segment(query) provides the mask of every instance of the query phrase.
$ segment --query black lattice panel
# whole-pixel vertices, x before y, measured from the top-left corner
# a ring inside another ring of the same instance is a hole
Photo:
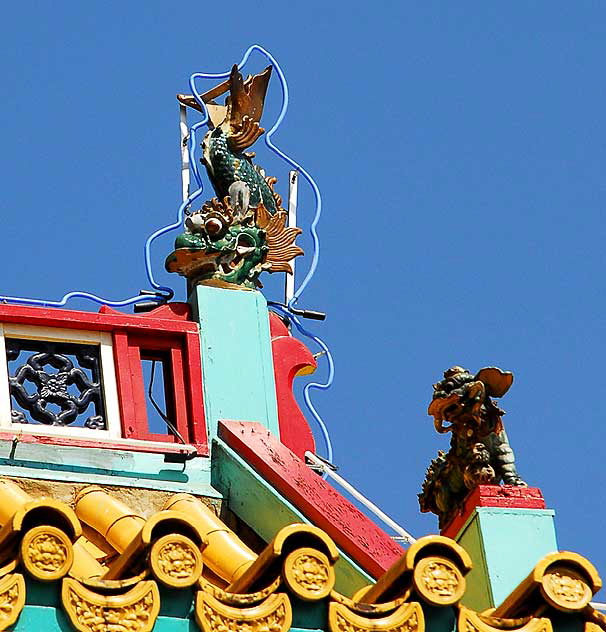
[[[13,423],[37,423],[45,425],[79,427],[102,430],[107,429],[107,424],[102,383],[100,350],[98,345],[6,338],[6,347]]]

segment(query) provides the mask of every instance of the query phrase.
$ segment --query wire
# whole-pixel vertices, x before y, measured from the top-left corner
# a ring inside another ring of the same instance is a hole
[[[310,395],[311,389],[327,390],[332,384],[334,376],[334,362],[328,346],[318,337],[312,334],[303,327],[299,319],[290,311],[296,304],[315,274],[320,256],[320,240],[316,229],[322,214],[322,198],[318,185],[310,174],[297,162],[273,143],[272,138],[284,119],[289,105],[289,94],[288,85],[283,71],[276,59],[265,49],[256,43],[247,49],[238,65],[239,70],[246,64],[251,54],[256,51],[265,57],[274,67],[279,80],[282,92],[282,104],[277,120],[264,136],[266,147],[302,175],[312,190],[315,201],[315,209],[309,230],[313,245],[313,251],[310,266],[304,278],[295,291],[287,306],[272,303],[273,307],[278,310],[293,323],[300,333],[316,343],[325,352],[328,364],[328,377],[326,383],[310,382],[304,389],[305,403],[321,429],[326,445],[328,461],[332,461],[332,446],[326,425],[313,405]],[[76,291],[67,293],[58,301],[7,296],[0,296],[0,301],[51,307],[61,307],[74,298],[81,298],[112,307],[123,307],[145,301],[156,300],[160,303],[166,301],[174,295],[172,288],[160,284],[155,280],[151,259],[151,248],[154,241],[165,234],[182,226],[185,212],[204,190],[203,182],[195,156],[197,145],[197,132],[203,126],[207,125],[209,119],[208,110],[195,86],[196,79],[223,79],[231,75],[230,71],[222,73],[193,73],[188,81],[193,95],[202,110],[203,117],[189,129],[188,142],[188,150],[190,166],[198,188],[187,197],[178,208],[176,220],[172,223],[158,229],[149,236],[144,245],[144,258],[146,274],[150,285],[155,289],[156,298],[142,291],[137,295],[120,301],[112,301],[88,292]],[[171,428],[170,423],[151,398],[152,403]],[[175,429],[177,436],[183,440]]]
[[[59,301],[0,295],[0,302],[11,303],[47,307],[61,307],[67,304],[68,301],[75,298],[80,298],[90,300],[101,305],[106,305],[112,307],[125,307],[139,302],[153,300],[149,294],[145,295],[141,294],[121,301],[113,301],[99,297],[91,293],[79,291],[73,291],[66,294]]]
[[[335,481],[365,507],[385,524],[399,535],[390,537],[395,540],[402,540],[410,544],[414,543],[417,540],[407,531],[381,510],[348,481],[336,473],[332,464],[326,464],[316,455],[309,451],[307,451],[304,456],[312,463]]]
[[[153,394],[153,390],[155,374],[155,369],[157,360],[153,359],[152,362],[149,385],[148,386],[148,396],[151,403],[158,414],[166,424],[169,429],[181,442],[183,444],[187,445],[187,443],[176,427],[169,419],[167,415],[161,409],[155,400]]]
[[[289,105],[289,91],[285,76],[278,62],[269,52],[256,43],[246,50],[237,68],[244,66],[253,52],[260,52],[274,67],[282,88],[282,105],[277,120],[265,135],[265,142],[268,148],[300,173],[311,187],[315,200],[315,212],[309,229],[313,244],[313,252],[309,270],[289,302],[289,306],[294,306],[313,277],[317,268],[320,252],[320,242],[317,229],[322,210],[322,201],[319,187],[309,173],[298,163],[275,145],[272,141],[273,134],[277,131],[285,116]],[[208,111],[195,86],[196,79],[223,79],[229,76],[229,72],[223,73],[195,73],[190,76],[189,84],[193,95],[203,111],[203,118],[190,128],[188,147],[191,168],[198,187],[178,208],[176,221],[157,230],[147,238],[144,248],[144,259],[147,278],[150,284],[157,292],[157,299],[159,304],[175,294],[172,289],[157,282],[154,276],[151,260],[151,246],[156,239],[171,231],[179,228],[183,222],[184,212],[204,190],[201,175],[195,158],[196,144],[196,131],[209,122]],[[70,300],[76,298],[90,300],[99,304],[114,307],[123,307],[144,301],[155,300],[148,294],[140,293],[124,300],[112,301],[88,292],[74,291],[66,293],[59,301],[0,295],[0,301],[48,307],[62,307]]]
[[[289,105],[289,96],[288,85],[283,71],[276,59],[264,48],[255,44],[248,48],[237,66],[240,70],[247,62],[251,54],[256,51],[263,55],[274,67],[279,80],[282,92],[282,105],[277,120],[264,136],[265,144],[271,151],[301,174],[311,187],[315,200],[315,211],[309,230],[313,244],[313,254],[308,272],[294,293],[287,306],[272,302],[268,303],[288,318],[302,335],[315,342],[325,353],[328,364],[328,377],[325,383],[314,382],[308,383],[304,389],[304,401],[321,430],[326,446],[328,460],[332,462],[332,445],[326,425],[313,404],[310,393],[311,389],[325,390],[331,387],[334,377],[334,361],[328,347],[321,339],[305,329],[298,318],[290,310],[296,304],[315,274],[320,256],[320,242],[317,228],[322,212],[322,199],[318,185],[312,177],[303,167],[274,144],[272,138],[284,119]],[[197,191],[189,196],[193,201],[204,189],[195,153],[197,147],[196,134],[200,126],[208,124],[209,117],[208,110],[195,85],[197,79],[224,79],[230,76],[230,71],[222,73],[195,73],[191,75],[189,83],[191,91],[202,112],[202,119],[191,127],[188,141],[189,163],[198,187]],[[185,202],[181,210],[189,205]]]
[[[275,58],[265,49],[256,43],[247,49],[238,65],[239,70],[246,64],[251,54],[256,51],[262,55],[273,65],[279,80],[282,92],[282,105],[277,120],[264,136],[265,145],[276,155],[300,173],[312,189],[315,201],[315,211],[309,230],[313,245],[313,252],[309,270],[303,280],[295,291],[293,297],[289,302],[290,307],[295,305],[313,277],[317,268],[320,254],[320,242],[317,227],[321,217],[322,209],[322,200],[319,188],[312,176],[298,163],[274,144],[272,138],[284,119],[289,105],[289,93],[287,81],[281,67]],[[191,91],[203,114],[203,119],[191,127],[189,143],[190,165],[201,193],[203,189],[202,181],[195,155],[195,133],[200,126],[207,124],[209,117],[207,108],[196,88],[195,83],[197,79],[224,79],[230,76],[230,71],[222,73],[195,73],[191,75],[189,83]]]
[[[290,321],[302,335],[316,343],[323,351],[328,363],[328,375],[325,382],[311,382],[306,385],[303,390],[304,400],[307,407],[316,421],[321,431],[325,443],[326,451],[326,459],[331,463],[333,459],[333,452],[332,443],[325,423],[313,404],[310,393],[311,389],[326,390],[330,388],[334,379],[334,361],[331,353],[328,347],[324,341],[310,332],[303,326],[298,318],[290,311],[288,307],[268,300],[268,305],[273,309],[278,311]]]

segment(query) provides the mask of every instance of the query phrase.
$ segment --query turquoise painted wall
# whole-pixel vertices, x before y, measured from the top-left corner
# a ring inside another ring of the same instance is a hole
[[[456,539],[471,555],[474,567],[469,578],[476,588],[463,602],[470,607],[480,610],[499,605],[543,557],[558,550],[554,522],[555,511],[546,509],[542,510],[478,507],[470,519],[463,528]],[[486,586],[486,593],[482,594],[478,589],[482,586]]]
[[[154,632],[200,632],[200,628],[196,624],[195,620],[173,619],[165,617],[159,616],[153,629]]]
[[[74,632],[66,616],[60,608],[28,604],[24,608],[16,624],[8,628],[9,632]],[[289,632],[320,632],[327,629],[326,608],[324,603],[316,604],[300,604],[301,608],[294,602],[293,607],[293,624]],[[454,632],[456,628],[456,618],[454,609],[433,607],[422,603],[428,632]],[[161,614],[156,620],[153,632],[200,632],[192,613],[188,618],[168,617]],[[577,614],[568,614],[553,612],[550,617],[553,623],[554,632],[583,632],[584,626],[582,617]]]
[[[15,632],[32,632],[37,629],[46,632],[73,632],[73,628],[62,609],[60,595],[61,582],[42,583],[26,578],[26,604],[16,624],[9,629]],[[194,589],[172,590],[159,585],[160,590],[161,608],[154,627],[154,632],[201,632],[195,621],[193,612],[194,594]]]
[[[7,630],[14,632],[32,632],[36,631],[53,632],[73,632],[74,629],[67,618],[60,609],[56,609],[53,607],[26,605],[23,610],[16,624]],[[154,632],[201,632],[194,619],[182,619],[159,616],[153,628]]]
[[[17,443],[15,447],[11,441],[0,441],[0,475],[78,483],[90,483],[161,490],[175,492],[187,492],[212,497],[220,497],[219,493],[210,486],[210,458],[197,458],[185,463],[165,463],[163,454],[142,453],[104,448],[86,448],[26,443]]]
[[[426,629],[428,629],[432,632],[453,632],[457,627],[457,620],[455,608],[445,607],[439,607],[427,604],[421,600],[421,604],[424,614],[426,622]],[[460,632],[468,632],[467,630],[463,630]]]
[[[53,607],[49,607],[30,605],[26,605],[23,610],[16,624],[7,630],[17,632],[32,632],[36,631],[53,632],[73,632],[73,629],[67,618],[62,611]]]
[[[527,576],[538,561],[548,554],[558,551],[554,522],[555,511],[548,510],[485,508],[477,508],[487,570],[495,605],[499,605],[521,581]]]
[[[195,318],[201,323],[201,346],[206,414],[209,428],[209,444],[215,435],[219,419],[261,422],[277,437],[279,433],[276,396],[267,304],[260,292],[197,287],[191,297]],[[89,483],[192,493],[217,498],[222,496],[210,485],[210,458],[197,458],[184,464],[165,462],[164,455],[106,448],[86,448],[5,441],[0,441],[0,475],[78,483]]]
[[[291,629],[320,630],[327,626],[328,616],[328,601],[312,602],[302,601],[291,594],[290,598],[292,609],[292,620]]]
[[[210,443],[217,433],[218,420],[256,421],[263,424],[275,435],[279,436],[277,405],[267,303],[263,295],[256,291],[232,290],[197,285],[190,296],[194,317],[200,324],[201,345],[205,406]]]

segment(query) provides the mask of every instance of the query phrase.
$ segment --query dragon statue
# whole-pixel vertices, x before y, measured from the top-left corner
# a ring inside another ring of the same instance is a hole
[[[272,68],[268,67],[261,73],[244,79],[235,64],[228,79],[201,96],[209,113],[209,129],[202,142],[202,161],[217,197],[206,202],[198,211],[188,212],[185,222],[185,231],[175,239],[175,251],[166,259],[166,269],[187,277],[190,282],[227,287],[242,287],[250,289],[262,286],[258,279],[261,272],[293,272],[289,261],[304,253],[294,242],[302,230],[287,226],[287,212],[283,209],[280,195],[274,191],[275,177],[267,177],[262,169],[253,163],[254,153],[245,151],[264,133],[260,121]],[[190,95],[176,95],[180,103],[201,111],[200,104]],[[214,99],[229,91],[224,105],[217,104]]]
[[[440,529],[447,525],[461,508],[468,493],[480,484],[527,486],[516,470],[515,459],[502,423],[503,410],[497,406],[491,398],[501,398],[509,389],[513,381],[513,374],[494,367],[483,368],[474,376],[466,369],[456,366],[444,371],[444,379],[433,386],[433,397],[428,409],[428,414],[433,416],[435,429],[440,433],[451,433],[450,450],[446,453],[440,451],[428,468],[419,498],[421,512],[432,512],[438,515]]]

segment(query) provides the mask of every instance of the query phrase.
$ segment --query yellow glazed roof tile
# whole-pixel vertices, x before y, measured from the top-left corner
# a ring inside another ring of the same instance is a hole
[[[522,632],[551,632],[550,622],[544,613],[550,609],[581,614],[589,631],[606,630],[606,618],[589,605],[590,598],[601,586],[601,580],[592,564],[580,555],[564,552],[546,556],[497,609],[479,614],[460,605],[471,564],[468,554],[452,540],[439,536],[422,537],[377,581],[350,598],[334,591],[334,565],[340,554],[329,536],[319,528],[298,523],[282,528],[258,555],[245,545],[235,533],[199,499],[186,493],[169,496],[162,509],[145,518],[110,492],[91,485],[76,494],[73,510],[67,503],[47,497],[34,498],[14,481],[0,478],[0,582],[15,596],[5,614],[9,621],[14,620],[23,604],[24,583],[20,570],[40,581],[64,580],[64,607],[75,629],[87,629],[81,617],[86,608],[108,617],[140,607],[146,628],[151,630],[158,612],[158,584],[176,589],[197,586],[196,615],[198,622],[206,621],[203,608],[226,620],[272,621],[284,628],[290,624],[290,597],[305,602],[327,600],[329,607],[328,631],[336,632],[341,622],[348,621],[362,630],[390,629],[405,620],[418,632],[425,628],[422,602],[442,608],[454,608],[460,620],[477,632],[518,629]]]

